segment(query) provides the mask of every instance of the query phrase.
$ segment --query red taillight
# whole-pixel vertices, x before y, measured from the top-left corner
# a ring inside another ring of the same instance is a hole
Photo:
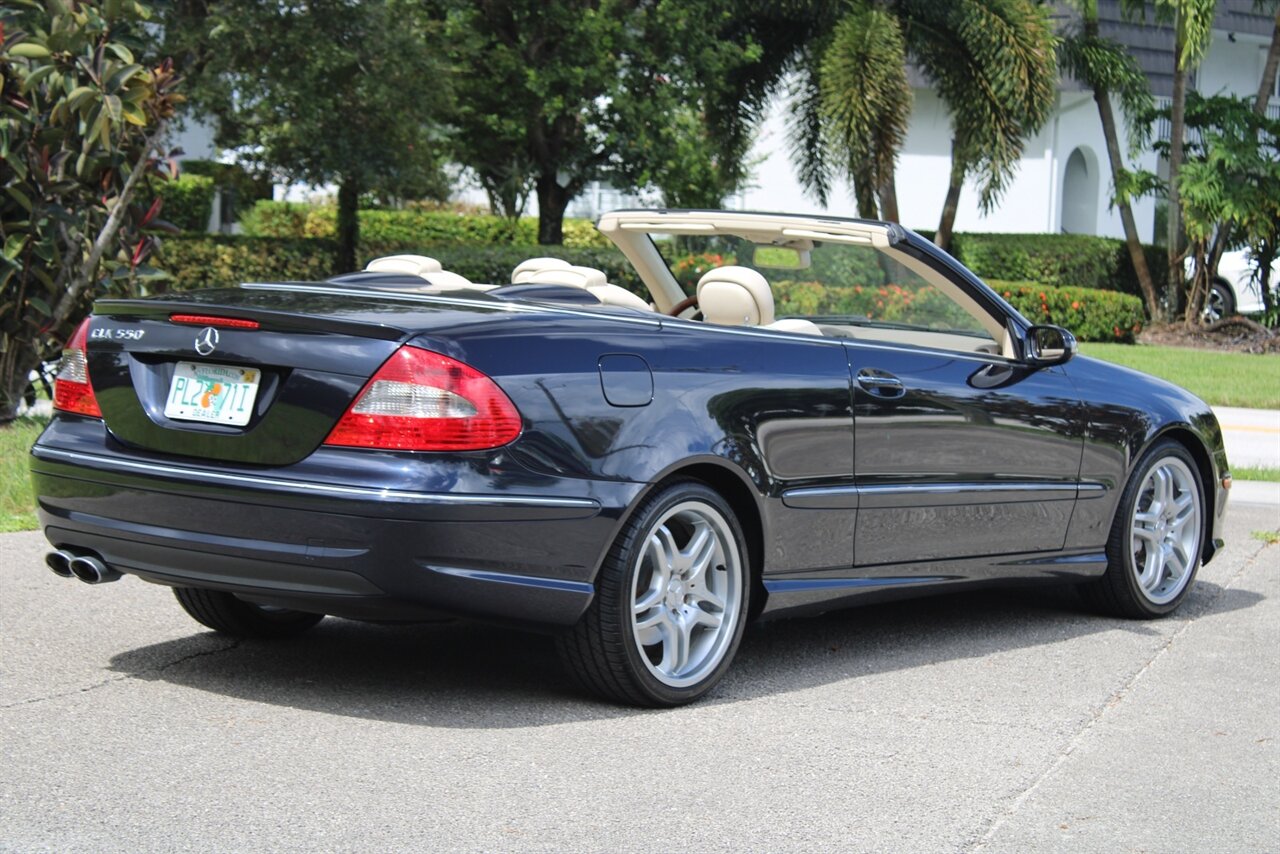
[[[193,325],[243,329],[257,329],[261,326],[258,321],[240,318],[192,314],[171,314],[169,318],[170,322]]]
[[[325,445],[425,451],[480,450],[498,447],[514,440],[521,431],[521,417],[512,402],[490,378],[467,365],[446,356],[407,345],[392,355],[368,382],[326,439]]]
[[[63,351],[58,373],[55,378],[53,407],[58,410],[96,417],[102,417],[88,374],[86,348],[91,318],[86,318],[77,329]]]

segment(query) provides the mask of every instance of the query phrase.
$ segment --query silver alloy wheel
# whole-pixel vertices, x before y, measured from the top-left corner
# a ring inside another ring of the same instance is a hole
[[[676,688],[690,686],[706,678],[721,663],[734,638],[741,615],[742,586],[745,582],[743,561],[729,523],[713,506],[699,500],[688,500],[670,507],[648,531],[637,559],[639,563],[633,575],[631,598],[631,627],[641,658],[652,675],[665,685]]]
[[[1195,477],[1185,462],[1172,456],[1159,459],[1147,473],[1135,502],[1130,528],[1129,565],[1136,575],[1139,589],[1146,599],[1157,605],[1168,603],[1179,595],[1196,569],[1202,532],[1201,498]]]
[[[1228,313],[1226,297],[1218,284],[1212,284],[1209,289],[1202,312],[1204,320],[1211,323],[1220,320]]]

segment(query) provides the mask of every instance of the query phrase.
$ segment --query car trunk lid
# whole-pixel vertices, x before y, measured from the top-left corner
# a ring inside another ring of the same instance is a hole
[[[163,299],[98,301],[88,339],[88,371],[106,424],[113,437],[126,446],[195,458],[275,466],[296,463],[317,449],[378,367],[419,329],[448,324],[439,314],[452,311],[460,322],[492,308],[480,304],[470,307],[402,299],[387,294],[298,291],[279,286],[190,292]],[[214,412],[222,421],[202,420]]]

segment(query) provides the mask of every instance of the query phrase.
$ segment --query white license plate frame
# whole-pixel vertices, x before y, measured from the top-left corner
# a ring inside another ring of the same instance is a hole
[[[261,379],[261,371],[255,368],[182,361],[176,363],[164,409],[164,416],[168,419],[235,426],[245,426],[251,418]]]

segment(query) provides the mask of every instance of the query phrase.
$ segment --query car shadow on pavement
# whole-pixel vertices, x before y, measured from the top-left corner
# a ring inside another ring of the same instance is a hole
[[[410,625],[380,625],[329,619],[302,637],[284,641],[230,641],[208,632],[119,653],[110,660],[111,669],[138,679],[155,680],[235,698],[337,715],[428,726],[479,728],[514,728],[655,713],[611,705],[582,694],[560,667],[551,637],[465,622]],[[1152,623],[1105,618],[1089,612],[1070,587],[1034,587],[977,591],[842,610],[815,617],[749,625],[739,654],[725,681],[703,703],[728,703],[822,686],[833,682],[1056,643],[1094,634],[1117,631],[1157,637],[1173,633],[1172,625],[1207,614],[1247,608],[1264,598],[1258,593],[1200,581],[1174,619]]]

